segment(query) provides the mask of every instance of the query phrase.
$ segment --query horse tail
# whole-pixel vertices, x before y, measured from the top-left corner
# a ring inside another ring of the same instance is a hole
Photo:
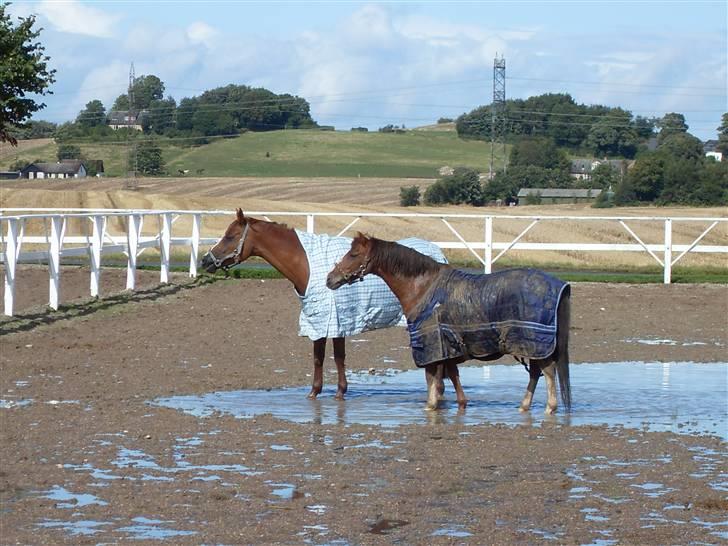
[[[569,353],[568,348],[569,342],[570,320],[570,286],[567,285],[564,289],[558,305],[557,314],[557,338],[556,357],[555,361],[562,402],[567,412],[571,410],[571,395],[569,365]]]

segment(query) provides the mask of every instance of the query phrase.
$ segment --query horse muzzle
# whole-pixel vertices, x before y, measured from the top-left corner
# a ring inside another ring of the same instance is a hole
[[[207,252],[202,258],[200,263],[201,267],[205,269],[209,273],[213,273],[217,270],[219,266],[218,266],[217,262],[210,252]]]

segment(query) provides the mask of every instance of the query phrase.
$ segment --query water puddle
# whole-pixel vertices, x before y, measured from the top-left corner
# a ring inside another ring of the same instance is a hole
[[[134,525],[118,528],[115,532],[125,533],[135,540],[161,540],[176,537],[196,535],[198,532],[166,528],[162,525],[176,523],[173,521],[165,521],[143,517],[132,518]]]
[[[56,507],[61,508],[77,508],[93,505],[107,506],[108,503],[99,499],[95,496],[90,494],[76,494],[71,492],[60,486],[56,485],[50,490],[42,494],[41,497],[57,501]]]
[[[52,529],[59,529],[64,531],[71,536],[91,536],[97,533],[104,531],[103,527],[111,523],[92,520],[83,520],[67,521],[46,519],[37,524],[38,527]]]
[[[6,399],[0,399],[0,409],[6,409],[21,408],[29,405],[33,403],[33,399],[20,399],[16,400]]]
[[[725,423],[726,378],[728,363],[662,363],[622,362],[614,363],[571,365],[573,407],[570,415],[561,410],[554,416],[543,416],[546,393],[545,380],[540,380],[531,413],[521,414],[517,409],[528,380],[528,374],[519,365],[498,365],[478,367],[461,367],[460,374],[469,403],[466,412],[459,412],[450,385],[446,386],[446,400],[439,412],[423,412],[426,397],[424,371],[417,370],[395,373],[350,373],[350,387],[344,404],[334,400],[335,387],[331,386],[315,401],[306,400],[309,386],[282,389],[215,392],[199,396],[179,396],[154,400],[151,404],[176,409],[201,417],[207,417],[219,412],[242,418],[250,418],[263,414],[298,423],[337,424],[361,424],[389,426],[434,422],[471,424],[490,423],[539,425],[545,421],[567,425],[605,425],[697,435],[710,434],[728,441],[728,430]]]

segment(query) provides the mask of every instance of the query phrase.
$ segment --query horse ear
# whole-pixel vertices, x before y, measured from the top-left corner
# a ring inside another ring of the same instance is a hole
[[[245,217],[243,212],[241,208],[237,208],[236,211],[237,220],[241,225],[245,223]]]
[[[357,232],[356,240],[362,245],[367,248],[370,242],[370,237],[365,234],[361,232]]]

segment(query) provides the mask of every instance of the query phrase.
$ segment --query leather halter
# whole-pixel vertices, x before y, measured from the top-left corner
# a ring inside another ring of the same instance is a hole
[[[363,281],[366,274],[366,271],[370,262],[370,258],[368,257],[358,268],[353,271],[349,273],[344,273],[340,267],[340,262],[334,265],[334,270],[338,272],[344,280],[346,284],[352,284],[357,281]]]
[[[245,227],[235,250],[229,253],[223,257],[218,259],[213,253],[211,248],[206,254],[211,258],[216,268],[220,269],[227,270],[234,265],[241,262],[240,257],[242,254],[243,247],[249,230],[250,223],[247,221]],[[231,263],[226,266],[222,264],[230,258],[236,258],[235,262]]]

